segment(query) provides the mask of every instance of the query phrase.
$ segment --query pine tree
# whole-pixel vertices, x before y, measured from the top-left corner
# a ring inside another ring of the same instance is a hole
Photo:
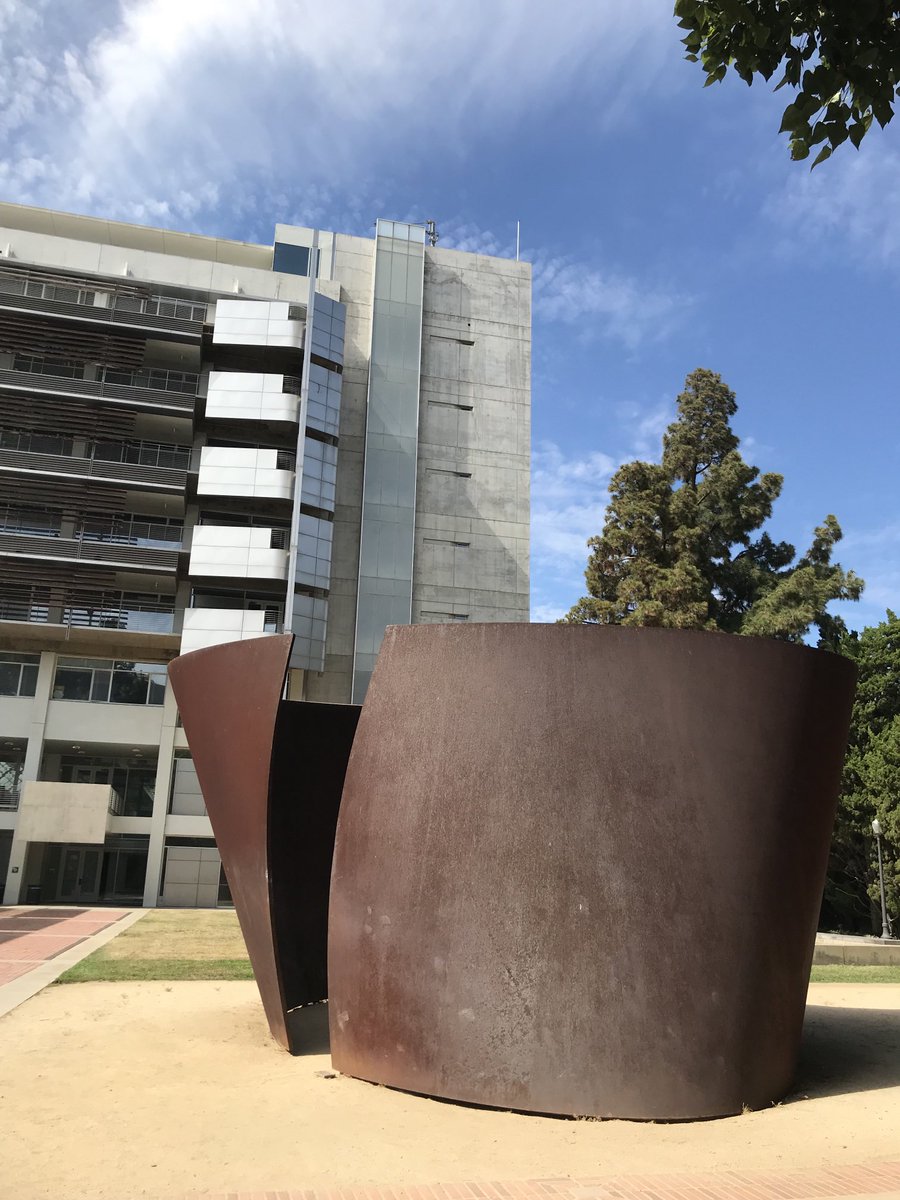
[[[677,403],[678,416],[664,434],[661,464],[631,461],[613,475],[603,532],[589,540],[590,556],[585,574],[589,592],[566,614],[565,622],[721,630],[800,641],[815,624],[825,645],[835,643],[844,632],[842,622],[825,611],[830,600],[859,598],[864,581],[830,560],[833,548],[842,535],[837,520],[830,514],[816,531],[812,546],[794,566],[795,548],[760,531],[781,491],[784,477],[745,464],[730,423],[737,410],[736,398],[717,373],[700,368],[689,375]]]

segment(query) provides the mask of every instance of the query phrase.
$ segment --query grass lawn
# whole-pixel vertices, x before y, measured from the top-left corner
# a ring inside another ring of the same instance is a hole
[[[160,910],[151,911],[105,946],[64,973],[57,982],[64,984],[84,982],[159,980],[250,980],[253,975],[234,910]],[[836,964],[812,967],[811,983],[900,983],[900,966],[865,966]]]
[[[811,974],[811,983],[843,983],[847,984],[864,983],[900,983],[900,966],[888,965],[859,965],[830,964],[813,966]]]
[[[80,982],[154,980],[252,980],[253,975],[235,913],[231,910],[152,910],[106,945],[64,973],[57,982],[66,984]]]

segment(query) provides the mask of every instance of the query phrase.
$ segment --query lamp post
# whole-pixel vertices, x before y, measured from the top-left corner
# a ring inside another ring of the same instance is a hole
[[[891,933],[887,915],[881,846],[881,840],[882,828],[879,820],[875,818],[872,822],[872,830],[876,838],[878,862],[882,921],[882,939],[891,939]]]

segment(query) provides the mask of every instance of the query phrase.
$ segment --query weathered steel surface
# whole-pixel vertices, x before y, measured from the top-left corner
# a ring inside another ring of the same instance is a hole
[[[281,699],[293,638],[287,635],[234,642],[186,654],[170,664],[170,676],[208,812],[272,1034],[286,1048],[296,1053],[303,1049],[292,1030],[291,1009],[326,998],[326,938],[329,882],[335,829],[343,779],[359,713],[358,706],[292,702]]]
[[[528,1111],[664,1119],[722,1116],[778,1099],[789,1088],[794,1070],[855,677],[853,664],[837,656],[773,641],[685,631],[531,625],[443,626],[389,628],[367,697],[348,768],[335,846],[329,938],[330,1029],[334,1066],[346,1074],[432,1095]]]

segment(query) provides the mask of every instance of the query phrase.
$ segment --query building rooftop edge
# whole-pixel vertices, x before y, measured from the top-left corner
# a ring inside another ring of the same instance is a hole
[[[312,233],[308,227],[273,221],[273,242],[264,244],[146,225],[0,200],[0,227],[141,251],[179,256],[207,261],[272,270],[272,256],[276,230],[290,228]],[[511,263],[519,261],[502,255],[494,255],[447,246],[437,246],[439,251]],[[322,230],[320,232],[372,242],[375,238]],[[523,260],[522,266],[531,266]]]
[[[0,200],[0,226],[41,234],[68,238],[95,243],[116,245],[123,248],[170,254],[177,253],[187,257],[246,265],[271,266],[272,244],[265,245],[114,220],[103,217],[80,214]]]

